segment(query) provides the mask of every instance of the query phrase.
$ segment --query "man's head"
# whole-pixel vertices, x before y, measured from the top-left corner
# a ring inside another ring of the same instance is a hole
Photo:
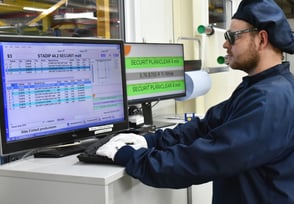
[[[237,12],[233,15],[229,30],[225,34],[225,41],[224,46],[227,50],[228,64],[234,69],[239,69],[244,71],[251,75],[262,71],[273,66],[281,63],[282,57],[282,52],[294,53],[294,38],[287,20],[283,12],[273,0],[243,0],[240,4]]]
[[[230,33],[227,37],[225,33],[225,36],[226,40],[223,47],[227,49],[227,59],[228,63],[231,68],[236,69],[242,70],[249,74],[254,74],[256,68],[260,60],[259,51],[258,32],[254,27],[245,21],[236,19],[232,19],[230,26],[230,28],[226,33]],[[268,43],[265,41],[264,39],[264,43]]]
[[[247,22],[259,30],[263,30],[267,31],[269,38],[270,43],[275,47],[280,49],[281,51],[286,52],[292,54],[294,53],[294,37],[291,30],[290,26],[284,13],[280,7],[276,4],[274,0],[243,0],[240,4],[237,11],[233,16],[232,19],[236,19],[243,20]]]

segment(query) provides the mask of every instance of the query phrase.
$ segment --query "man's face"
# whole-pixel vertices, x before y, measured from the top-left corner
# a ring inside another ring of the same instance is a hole
[[[259,56],[254,39],[254,35],[259,31],[249,31],[246,29],[254,29],[251,25],[242,20],[232,19],[229,31],[233,40],[231,43],[227,39],[222,46],[227,50],[227,64],[233,69],[242,70],[249,74],[254,72],[255,69],[259,60]]]

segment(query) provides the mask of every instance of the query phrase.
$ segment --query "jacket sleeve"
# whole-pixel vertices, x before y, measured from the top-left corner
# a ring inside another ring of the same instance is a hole
[[[210,109],[203,120],[196,119],[184,125],[179,126],[174,129],[157,133],[148,137],[148,145],[151,144],[149,149],[140,149],[136,151],[131,151],[128,147],[119,149],[115,157],[115,161],[121,165],[126,166],[126,172],[130,175],[138,179],[145,184],[156,187],[181,188],[214,180],[219,177],[231,176],[273,160],[278,158],[282,154],[287,151],[287,147],[293,146],[293,130],[292,113],[294,110],[287,110],[287,100],[283,100],[283,94],[273,91],[274,97],[271,95],[258,90],[251,90],[249,95],[242,95],[242,100],[227,101],[216,106]]]

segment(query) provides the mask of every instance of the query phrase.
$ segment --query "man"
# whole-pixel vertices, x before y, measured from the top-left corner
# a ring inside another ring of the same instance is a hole
[[[213,204],[220,204],[270,204],[283,204],[294,203],[294,79],[289,70],[289,62],[282,62],[282,52],[294,53],[294,39],[289,25],[282,11],[273,0],[243,0],[240,4],[237,12],[233,15],[229,30],[225,34],[226,42],[222,45],[227,51],[227,58],[229,66],[234,69],[242,70],[248,74],[237,88],[229,99],[209,109],[203,119],[198,118],[179,126],[142,137],[137,135],[118,135],[97,150],[97,154],[104,155],[113,159],[115,163],[126,167],[126,172],[146,184],[154,187],[183,188],[193,185],[213,181]]]

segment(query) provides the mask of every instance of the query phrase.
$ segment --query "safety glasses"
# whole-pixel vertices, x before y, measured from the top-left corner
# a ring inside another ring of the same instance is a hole
[[[246,29],[232,32],[231,31],[227,31],[224,33],[224,37],[226,41],[227,40],[231,45],[235,45],[234,44],[237,39],[239,39],[239,37],[241,34],[251,32],[258,31],[258,29],[256,28],[250,28]]]

